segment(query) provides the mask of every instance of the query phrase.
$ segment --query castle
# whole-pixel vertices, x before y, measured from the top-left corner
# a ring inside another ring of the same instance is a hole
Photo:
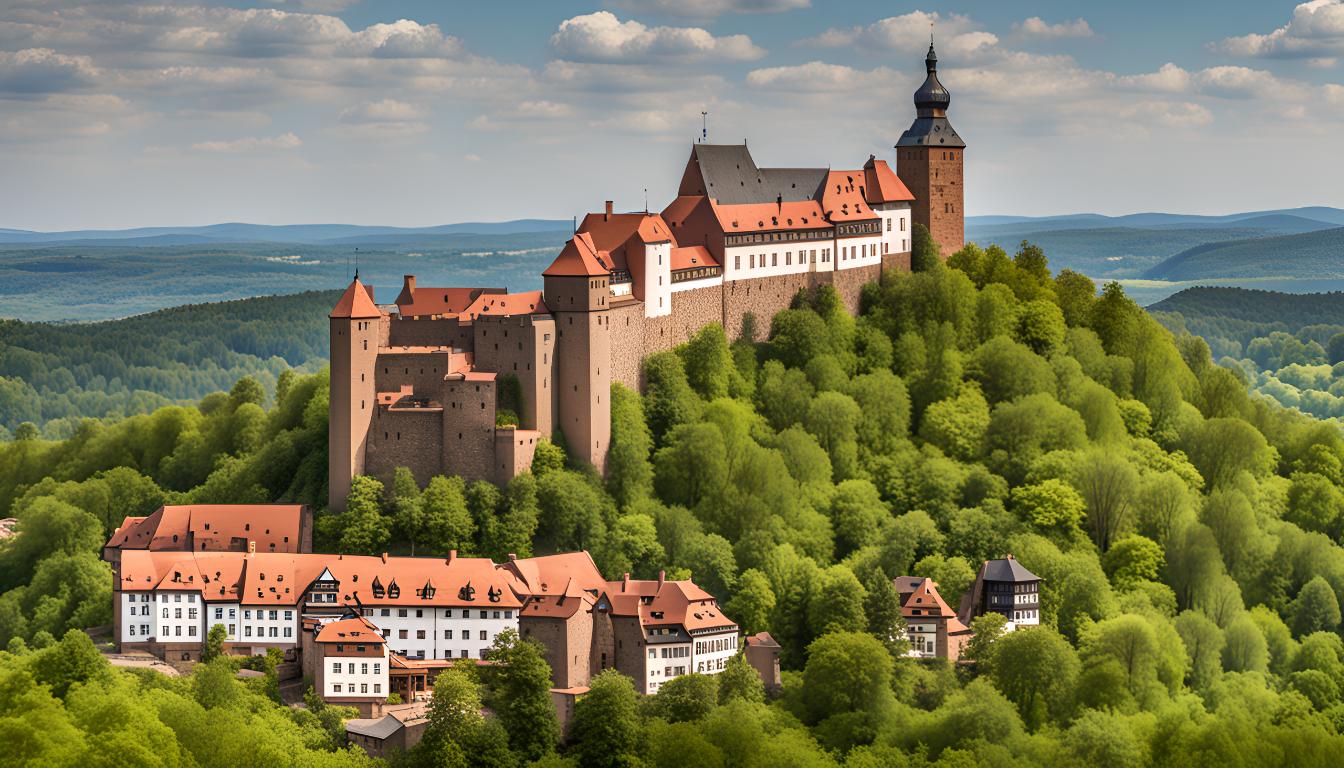
[[[684,342],[706,324],[720,322],[730,339],[748,333],[759,340],[773,314],[787,308],[798,291],[830,284],[853,312],[863,285],[878,280],[883,269],[910,270],[912,222],[924,225],[946,255],[963,246],[963,155],[966,146],[947,119],[950,96],[938,79],[932,42],[926,59],[927,77],[914,96],[918,116],[896,145],[896,169],[871,155],[861,169],[759,168],[746,145],[693,144],[675,199],[660,212],[617,213],[609,200],[603,212],[587,215],[543,276],[543,290],[512,294],[497,288],[443,288],[420,286],[408,275],[393,305],[379,306],[356,275],[329,316],[331,345],[329,487],[331,509],[343,509],[353,475],[366,474],[388,480],[396,467],[407,466],[422,485],[439,473],[502,483],[529,467],[539,440],[560,434],[570,453],[603,470],[610,432],[610,392],[613,381],[638,389],[643,358]]]

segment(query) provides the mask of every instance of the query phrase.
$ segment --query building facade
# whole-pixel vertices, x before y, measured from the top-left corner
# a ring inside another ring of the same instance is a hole
[[[910,645],[909,655],[916,658],[940,658],[955,661],[959,658],[962,646],[970,639],[971,633],[938,593],[936,583],[925,577],[902,576],[894,580],[894,586],[900,600],[902,616],[906,625],[906,638]]]
[[[1008,630],[1023,626],[1034,626],[1039,624],[1041,603],[1040,588],[1041,579],[1023,566],[1011,553],[1004,558],[984,561],[970,590],[963,596],[960,612],[961,620],[967,624],[975,617],[988,612],[997,612],[1008,620]]]
[[[914,222],[926,225],[947,254],[962,246],[964,144],[946,119],[950,98],[936,77],[936,57],[930,46],[927,80],[915,95],[917,118],[896,146],[897,170],[873,156],[855,169],[759,167],[746,145],[693,144],[675,198],[660,211],[616,212],[609,200],[601,213],[588,214],[543,275],[544,290],[513,294],[499,288],[445,288],[421,286],[408,275],[394,303],[380,306],[357,275],[330,314],[331,352],[329,506],[342,510],[353,475],[366,474],[387,480],[398,466],[408,467],[422,485],[439,473],[503,483],[529,466],[539,440],[559,434],[571,453],[603,470],[610,432],[610,386],[614,381],[638,390],[644,357],[679,345],[708,323],[721,323],[729,337],[763,337],[774,314],[788,307],[799,291],[832,285],[850,311],[857,311],[862,285],[878,280],[883,269],[909,270]]]

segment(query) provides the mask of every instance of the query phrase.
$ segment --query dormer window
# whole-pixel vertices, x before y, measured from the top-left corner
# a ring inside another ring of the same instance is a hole
[[[492,586],[488,591],[488,598],[490,602],[499,602],[503,592],[497,588]]]
[[[395,599],[400,597],[400,590],[394,579],[392,583],[388,586],[387,593],[388,598]]]
[[[458,597],[460,600],[467,601],[474,601],[474,597],[475,591],[469,582],[459,590]]]
[[[385,596],[385,590],[378,577],[376,575],[372,585],[372,593],[374,597],[380,599]]]

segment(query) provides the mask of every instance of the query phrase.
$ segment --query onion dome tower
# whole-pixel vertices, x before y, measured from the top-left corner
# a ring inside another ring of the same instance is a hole
[[[915,196],[911,211],[914,222],[927,227],[945,259],[964,245],[963,174],[965,143],[946,117],[952,98],[937,76],[937,58],[932,37],[926,59],[926,78],[913,97],[917,117],[897,143],[897,174]]]

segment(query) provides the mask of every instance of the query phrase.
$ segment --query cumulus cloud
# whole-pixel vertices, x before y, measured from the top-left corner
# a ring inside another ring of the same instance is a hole
[[[875,52],[887,52],[893,50],[917,50],[927,47],[931,30],[936,30],[938,48],[942,55],[967,60],[983,54],[994,48],[1000,40],[997,36],[981,29],[967,16],[955,14],[943,16],[935,12],[914,11],[900,16],[885,18],[868,25],[849,28],[831,28],[817,36],[803,40],[804,44],[819,47],[857,47]]]
[[[1050,24],[1039,17],[1031,17],[1013,25],[1014,30],[1025,37],[1045,39],[1080,38],[1089,38],[1096,35],[1087,21],[1081,18],[1070,21],[1065,21],[1054,24]]]
[[[763,68],[749,72],[746,79],[749,85],[759,89],[795,92],[831,93],[845,91],[856,91],[880,87],[891,82],[893,72],[886,68],[866,70],[814,60],[800,65]]]
[[[0,51],[0,93],[30,96],[34,95],[75,90],[93,83],[99,73],[89,57],[66,55],[47,48],[31,48],[11,53]]]
[[[385,137],[404,136],[424,133],[430,127],[422,120],[424,109],[417,105],[392,99],[382,99],[357,104],[342,110],[338,117],[339,132],[368,137],[380,136]]]
[[[551,38],[551,46],[556,55],[567,60],[586,62],[644,62],[658,60],[751,60],[761,58],[766,53],[745,35],[714,36],[705,29],[694,27],[649,27],[635,20],[622,21],[607,10],[565,19]]]
[[[775,13],[810,7],[810,0],[621,0],[617,5],[632,10],[653,12],[665,16],[678,16],[692,18],[711,18],[730,13]]]
[[[1268,71],[1258,70],[1237,66],[1217,66],[1200,71],[1194,75],[1194,83],[1202,91],[1213,95],[1234,98],[1247,98],[1266,97],[1281,93],[1292,86],[1281,81]]]
[[[246,137],[230,140],[220,140],[199,142],[192,145],[192,149],[202,152],[228,154],[249,154],[292,150],[301,146],[302,142],[299,137],[292,132],[287,132],[273,137]]]
[[[1117,78],[1117,83],[1125,87],[1156,92],[1179,93],[1190,89],[1192,82],[1192,78],[1189,72],[1169,61],[1161,67],[1157,72],[1134,75],[1121,76]]]
[[[1315,57],[1344,52],[1344,0],[1311,0],[1296,6],[1287,24],[1268,33],[1254,33],[1225,39],[1213,47],[1235,55],[1261,57]]]

